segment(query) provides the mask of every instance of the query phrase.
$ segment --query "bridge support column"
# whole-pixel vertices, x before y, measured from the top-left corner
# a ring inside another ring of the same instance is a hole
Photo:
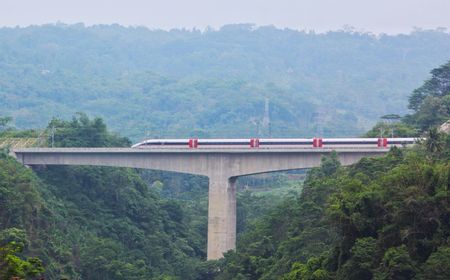
[[[231,249],[235,249],[236,243],[236,177],[220,176],[209,176],[209,191],[208,214],[208,229],[207,252],[207,259],[212,260],[221,258],[225,252]]]

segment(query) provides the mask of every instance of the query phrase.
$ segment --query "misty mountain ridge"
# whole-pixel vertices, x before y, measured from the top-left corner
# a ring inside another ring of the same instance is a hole
[[[113,129],[135,140],[144,137],[241,137],[253,136],[308,137],[315,135],[332,136],[358,136],[377,121],[379,116],[390,113],[405,115],[408,95],[429,77],[428,71],[450,60],[450,35],[443,30],[416,31],[407,35],[376,35],[347,30],[319,33],[281,29],[270,26],[257,27],[248,24],[228,25],[218,30],[152,30],[142,27],[125,27],[118,25],[103,25],[93,26],[56,24],[21,28],[0,28],[0,111],[13,117],[18,128],[43,127],[53,117],[69,117],[79,111],[104,118]],[[266,97],[269,101],[270,128],[262,126]]]

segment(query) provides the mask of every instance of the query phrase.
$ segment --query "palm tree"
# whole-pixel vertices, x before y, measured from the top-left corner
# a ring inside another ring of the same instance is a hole
[[[443,151],[443,140],[442,135],[438,130],[437,128],[431,128],[426,134],[426,139],[424,143],[425,145],[426,150],[433,155],[438,154]]]

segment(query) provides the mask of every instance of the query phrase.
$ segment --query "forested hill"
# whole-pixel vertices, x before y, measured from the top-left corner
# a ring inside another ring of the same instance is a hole
[[[445,280],[450,279],[450,135],[437,131],[442,121],[450,119],[450,62],[431,71],[432,77],[414,91],[409,100],[409,106],[414,112],[393,125],[404,132],[417,131],[426,138],[413,148],[407,149],[392,148],[386,156],[377,158],[365,158],[350,167],[341,167],[336,154],[322,160],[321,167],[309,171],[300,195],[288,197],[273,210],[249,226],[247,231],[240,235],[236,251],[227,253],[215,280],[228,279],[340,280]]]
[[[56,24],[23,28],[0,28],[0,110],[2,114],[13,116],[17,128],[44,127],[52,117],[66,118],[79,111],[104,118],[112,129],[135,140],[145,136],[195,136],[202,137],[268,135],[268,129],[260,127],[264,111],[265,98],[269,98],[272,136],[311,136],[315,134],[344,136],[360,134],[376,122],[379,116],[390,113],[405,114],[408,95],[427,78],[429,70],[450,60],[450,34],[440,31],[417,31],[407,35],[392,36],[340,31],[318,34],[271,27],[255,27],[251,25],[228,25],[216,31],[150,30],[142,27],[94,26]]]
[[[171,188],[149,175],[143,180],[137,170],[123,168],[76,166],[42,166],[34,169],[24,167],[0,148],[0,279],[10,279],[15,276],[25,279],[97,279],[101,280],[120,279],[197,279],[209,270],[201,268],[202,260],[206,258],[206,213],[198,212],[206,208],[206,201],[200,199],[192,203],[162,198],[159,189]],[[51,125],[58,125],[64,132],[64,137],[55,137],[55,146],[62,147],[130,146],[129,140],[110,133],[101,119],[90,120],[83,114],[69,121],[53,120]],[[0,125],[0,139],[6,133]],[[186,181],[193,188],[200,188],[191,181]],[[147,184],[156,181],[158,186]]]

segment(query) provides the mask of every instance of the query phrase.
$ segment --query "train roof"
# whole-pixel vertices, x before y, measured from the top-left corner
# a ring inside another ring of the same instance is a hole
[[[147,139],[133,145],[132,147],[137,147],[142,145],[154,143],[157,144],[187,144],[190,139],[188,138],[173,138],[171,139]],[[247,144],[251,138],[204,138],[202,139],[197,139],[199,144],[206,143],[240,143]],[[282,142],[286,143],[303,142],[311,142],[315,138],[252,138],[254,139],[258,139],[260,143],[271,143]],[[371,143],[378,140],[379,138],[354,138],[322,138],[322,142],[333,142],[337,143],[350,142],[363,142]],[[403,137],[399,138],[386,138],[388,142],[394,141],[397,142],[417,142],[420,138],[408,138]]]

